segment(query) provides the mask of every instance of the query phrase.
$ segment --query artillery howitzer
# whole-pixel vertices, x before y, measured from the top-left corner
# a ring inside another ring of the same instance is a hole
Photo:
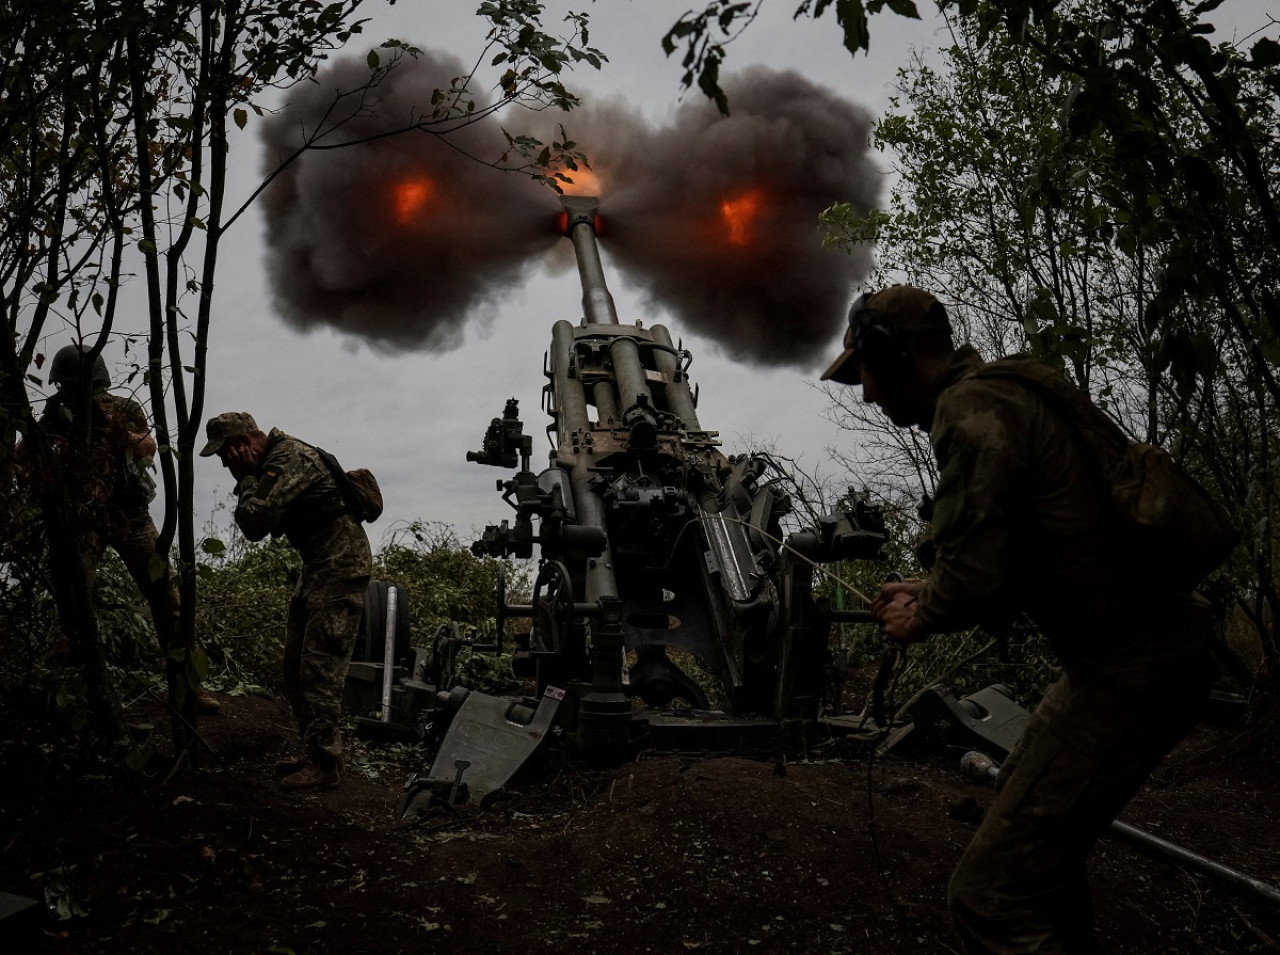
[[[573,243],[583,290],[583,320],[555,322],[544,370],[543,408],[551,417],[549,466],[532,470],[532,438],[524,432],[517,399],[510,398],[468,461],[518,470],[497,485],[515,517],[488,527],[471,548],[477,556],[540,558],[530,604],[511,604],[499,582],[496,641],[470,648],[500,653],[507,619],[529,619],[529,630],[515,638],[515,670],[537,682],[538,701],[489,703],[483,694],[454,690],[448,706],[456,712],[430,778],[408,786],[476,799],[474,779],[484,763],[531,751],[554,725],[573,749],[591,757],[622,753],[640,739],[663,743],[681,734],[694,737],[696,748],[741,747],[746,733],[765,735],[776,745],[780,734],[814,726],[831,691],[830,628],[835,621],[871,620],[866,612],[833,610],[813,592],[817,564],[876,557],[887,537],[881,514],[863,499],[784,536],[781,521],[791,510],[791,499],[771,478],[772,462],[764,455],[725,456],[716,432],[703,428],[687,373],[691,358],[663,325],[621,324],[605,281],[596,241],[598,201],[593,197],[563,197],[562,229]],[[706,692],[668,653],[676,649],[715,679],[721,707],[713,712]],[[462,638],[439,634],[432,652],[419,651],[418,687],[439,676],[440,648]]]

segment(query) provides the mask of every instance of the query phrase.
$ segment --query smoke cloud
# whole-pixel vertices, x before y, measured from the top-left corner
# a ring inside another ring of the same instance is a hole
[[[864,213],[876,203],[880,176],[867,151],[870,119],[868,113],[798,75],[756,68],[725,82],[733,113],[725,119],[709,101],[685,104],[669,125],[653,126],[621,101],[582,108],[566,118],[569,133],[592,161],[576,190],[599,195],[604,224],[599,241],[607,265],[643,291],[647,306],[677,315],[674,332],[693,331],[716,340],[731,356],[749,363],[813,368],[841,331],[852,284],[869,271],[869,253],[824,249],[816,222],[819,211],[839,200]],[[572,262],[572,249],[552,231],[558,204],[551,192],[522,176],[502,175],[463,154],[493,160],[504,148],[496,126],[483,123],[440,137],[419,133],[388,136],[346,148],[307,151],[266,193],[273,285],[282,314],[301,327],[325,322],[385,345],[445,349],[458,346],[467,319],[492,313],[504,290],[522,278],[524,265],[554,248],[560,267]],[[437,55],[401,68],[339,131],[348,142],[406,124],[435,89],[463,72],[462,64]],[[361,62],[338,64],[290,104],[267,130],[268,167],[298,146],[300,128],[314,128],[334,105],[334,90],[359,87],[369,73]],[[655,317],[623,314],[623,323]]]
[[[759,364],[792,365],[809,370],[842,329],[852,284],[868,273],[870,254],[862,249],[851,255],[822,246],[817,215],[835,201],[846,201],[860,214],[875,205],[881,177],[867,153],[870,115],[797,74],[756,68],[725,83],[732,114],[723,118],[709,101],[686,104],[670,126],[644,130],[629,143],[607,134],[598,145],[586,134],[582,138],[609,187],[602,190],[602,210],[607,232],[601,244],[654,306],[664,306],[679,317],[683,325],[719,342],[732,357]],[[621,107],[614,106],[606,125],[616,131]]]
[[[416,130],[372,138],[407,126],[428,112],[433,89],[448,89],[451,78],[467,73],[461,62],[443,55],[405,61],[383,83],[361,95],[337,95],[365,87],[371,72],[364,61],[340,61],[291,99],[284,110],[265,126],[267,173],[301,146],[305,133],[325,129],[324,148],[307,150],[286,168],[264,194],[271,277],[277,308],[289,323],[304,329],[323,323],[362,336],[375,345],[447,350],[461,345],[463,325],[469,318],[493,316],[503,291],[520,280],[529,259],[556,243],[554,200],[526,176],[500,173],[472,157],[492,163],[506,146],[496,123],[481,122],[448,130],[446,137]]]

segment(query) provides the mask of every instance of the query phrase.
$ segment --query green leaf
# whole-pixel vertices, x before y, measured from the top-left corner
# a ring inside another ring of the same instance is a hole
[[[911,19],[920,19],[919,13],[913,0],[887,0],[887,5],[892,12],[900,16]]]
[[[703,66],[698,78],[698,85],[702,92],[714,101],[721,115],[729,115],[729,106],[727,96],[719,84],[719,69],[723,56],[718,46],[708,52],[703,62]]]
[[[838,23],[843,26],[843,42],[846,49],[854,54],[868,49],[870,39],[866,14],[861,0],[836,0],[836,15]]]
[[[1269,38],[1261,38],[1250,50],[1250,65],[1256,68],[1266,68],[1280,65],[1280,42]]]
[[[164,578],[168,572],[169,567],[168,563],[162,555],[153,553],[149,559],[147,569],[150,579],[154,582],[158,581]]]
[[[237,127],[242,130],[245,128],[247,121],[247,111],[242,108],[236,108],[233,112],[233,119]]]

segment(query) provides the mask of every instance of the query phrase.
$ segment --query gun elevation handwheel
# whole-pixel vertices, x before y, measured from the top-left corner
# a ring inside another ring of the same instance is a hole
[[[535,582],[532,599],[533,613],[532,639],[536,650],[542,652],[559,653],[571,628],[574,600],[572,583],[569,572],[562,562],[547,560],[540,568]]]

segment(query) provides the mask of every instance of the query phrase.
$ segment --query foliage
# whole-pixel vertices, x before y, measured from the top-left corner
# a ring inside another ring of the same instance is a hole
[[[680,40],[687,45],[682,65],[685,70],[681,80],[684,86],[691,86],[696,81],[700,90],[715,102],[722,113],[729,113],[728,98],[719,85],[720,66],[725,57],[725,47],[744,31],[755,18],[763,2],[736,2],[732,0],[716,0],[708,5],[701,12],[689,11],[663,36],[662,47],[668,56],[675,51]]]
[[[730,113],[730,103],[720,84],[720,69],[727,56],[726,48],[754,22],[765,0],[709,0],[702,10],[691,10],[684,13],[663,37],[662,46],[668,56],[684,45],[682,82],[685,87],[696,85],[707,96],[715,102],[722,113]],[[919,19],[914,0],[853,0],[801,0],[794,13],[794,18],[805,16],[819,18],[833,6],[837,23],[842,29],[844,45],[851,54],[869,49],[868,14],[876,14],[886,7],[898,15]]]
[[[39,388],[44,342],[49,334],[88,344],[96,358],[112,336],[148,342],[143,383],[147,389],[165,491],[159,551],[165,554],[177,534],[183,618],[179,636],[165,656],[171,696],[181,682],[194,682],[194,541],[191,521],[194,445],[201,422],[205,351],[225,189],[226,133],[231,111],[282,79],[293,82],[307,75],[335,35],[351,36],[345,21],[361,0],[348,5],[276,0],[221,5],[191,0],[50,5],[20,0],[0,12],[4,127],[9,148],[0,194],[0,274],[5,332],[0,350],[0,459],[9,462],[13,435],[22,433],[29,474],[56,474],[43,422],[35,417],[27,385]],[[86,580],[76,571],[78,539],[85,530],[81,488],[91,485],[94,474],[46,481],[36,497],[49,546],[49,577],[62,627],[76,655],[87,662],[86,676],[101,732],[111,738],[121,733]],[[145,289],[145,325],[117,328],[122,287],[137,274]],[[74,439],[91,448],[94,437],[86,430]]]
[[[684,13],[663,38],[662,45],[667,55],[671,55],[680,45],[684,46],[682,83],[686,88],[696,84],[701,91],[716,103],[722,113],[730,113],[730,103],[720,84],[720,69],[726,58],[726,48],[750,26],[757,17],[765,1],[743,2],[739,0],[709,0],[702,10],[691,10]],[[898,15],[919,19],[914,0],[825,0],[801,0],[794,14],[794,18],[805,16],[820,17],[833,6],[837,24],[842,28],[844,45],[851,54],[865,51],[869,45],[868,14],[876,14],[886,7]]]
[[[0,606],[14,625],[0,629],[0,711],[72,730],[83,729],[89,722],[85,668],[73,657],[46,585],[38,572],[0,575]],[[157,642],[147,603],[137,589],[125,565],[113,551],[108,551],[100,564],[93,594],[95,611],[99,619],[104,660],[114,688],[126,700],[146,694],[164,667],[164,652]],[[39,565],[43,548],[35,547],[33,565]]]
[[[532,586],[527,569],[511,562],[477,557],[459,540],[451,527],[443,523],[415,521],[393,527],[386,537],[376,561],[375,576],[394,582],[404,581],[409,593],[414,643],[425,646],[439,625],[455,621],[477,628],[482,634],[491,635],[496,631],[495,596],[500,568],[505,570],[508,603],[527,603]]]
[[[200,597],[195,621],[210,667],[204,683],[225,694],[270,693],[278,684],[288,603],[302,571],[298,554],[283,538],[254,543],[233,531],[206,526],[198,574]],[[438,624],[456,622],[463,633],[474,632],[491,641],[495,623],[495,589],[500,566],[506,569],[508,602],[528,603],[531,586],[526,566],[473,556],[448,525],[416,521],[392,528],[375,557],[375,578],[391,582],[408,592],[412,644],[431,647]],[[0,630],[0,711],[19,712],[77,729],[87,723],[83,669],[69,664],[54,609],[47,596],[25,576],[0,576],[0,605],[30,618],[27,625]],[[150,698],[161,690],[165,654],[156,640],[147,606],[118,555],[108,550],[100,567],[93,597],[112,683],[127,701]],[[458,662],[466,684],[494,691],[510,688],[509,656],[493,666],[488,655],[463,655]]]
[[[208,685],[229,693],[255,692],[258,687],[277,686],[289,601],[301,572],[301,562],[295,550],[283,538],[254,543],[237,536],[229,549],[201,561],[198,573],[200,599],[197,610],[197,629],[212,663]]]
[[[859,221],[834,208],[825,216],[836,242],[860,241],[873,231],[885,270],[944,293],[955,305],[962,336],[991,356],[1025,348],[1056,364],[1138,437],[1165,444],[1231,508],[1240,526],[1256,531],[1229,570],[1239,598],[1268,644],[1274,573],[1267,517],[1274,505],[1272,395],[1256,362],[1257,337],[1241,336],[1238,309],[1223,311],[1207,291],[1212,283],[1268,273],[1277,251],[1257,230],[1261,199],[1236,185],[1222,186],[1224,206],[1210,209],[1168,168],[1160,196],[1146,196],[1139,213],[1124,181],[1136,159],[1126,144],[1097,135],[1085,143],[1062,120],[1062,101],[1075,82],[1035,45],[984,31],[980,19],[959,19],[941,71],[917,60],[901,72],[897,109],[877,124],[877,140],[899,158],[891,212]],[[887,467],[897,480],[928,472],[927,449],[885,426],[847,395],[832,390],[833,419],[865,439],[851,465]],[[1203,158],[1218,147],[1214,126],[1196,120],[1195,100],[1180,81],[1157,74],[1143,89],[1159,103],[1142,105],[1147,112],[1192,117],[1168,126],[1165,150]],[[1223,71],[1239,73],[1240,110],[1259,119],[1267,111],[1264,79],[1241,66],[1242,56],[1223,47]],[[1221,273],[1186,287],[1190,249],[1198,249],[1198,269],[1215,260]],[[1260,138],[1274,175],[1277,142],[1271,131]],[[1230,256],[1215,246],[1214,233],[1233,232]],[[1220,156],[1211,174],[1222,177],[1229,163]]]
[[[475,651],[465,647],[459,654],[453,683],[479,692],[497,695],[517,692],[526,686],[526,682],[516,677],[512,671],[513,651],[497,654]]]
[[[0,619],[6,622],[0,629],[0,691],[5,701],[14,700],[17,706],[23,705],[39,668],[45,665],[48,624],[55,614],[47,583],[47,560],[39,529],[38,509],[24,503],[23,496],[11,492],[0,494]]]
[[[85,917],[88,913],[84,900],[79,895],[74,888],[74,880],[69,869],[62,865],[58,865],[43,872],[32,874],[31,879],[42,887],[45,904],[49,911],[55,914],[58,920],[63,922]]]
[[[233,693],[278,686],[288,602],[302,568],[296,553],[283,539],[252,543],[233,531],[222,536],[209,527],[200,570],[199,633],[212,662],[211,685]],[[419,521],[395,526],[387,533],[375,557],[374,576],[405,590],[409,604],[411,644],[430,648],[438,625],[457,622],[462,630],[492,634],[496,604],[493,596],[500,567],[506,567],[509,602],[527,602],[530,587],[527,571],[508,562],[473,556],[447,524]]]

